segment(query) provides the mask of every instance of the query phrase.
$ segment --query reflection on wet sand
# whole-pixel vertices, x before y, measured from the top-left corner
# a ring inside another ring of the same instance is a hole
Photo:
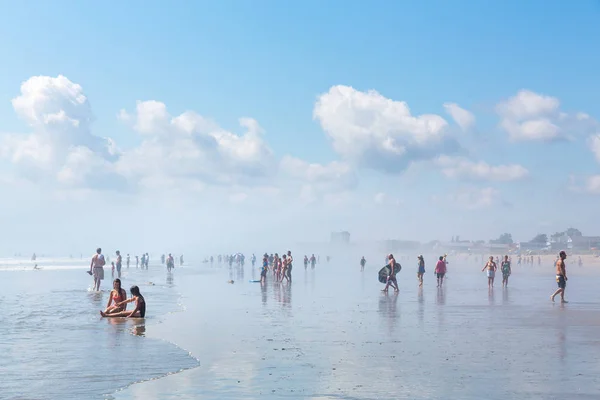
[[[488,290],[476,268],[461,270],[457,265],[452,271],[452,278],[438,289],[432,276],[426,276],[424,287],[416,290],[414,279],[399,279],[400,294],[382,294],[374,271],[344,273],[344,285],[335,285],[344,266],[331,264],[317,272],[310,269],[290,286],[269,281],[265,285],[243,282],[225,297],[222,290],[228,270],[223,270],[212,279],[180,279],[178,283],[186,295],[187,315],[172,315],[169,328],[163,324],[152,328],[152,336],[157,331],[204,361],[201,367],[182,374],[143,384],[118,394],[118,398],[174,399],[174,391],[181,398],[257,398],[267,395],[284,398],[393,399],[476,399],[543,398],[587,399],[600,398],[600,366],[595,357],[596,332],[600,323],[589,317],[600,311],[600,304],[550,304],[546,292],[556,285],[552,278],[533,270],[515,271],[510,288],[501,291],[496,302],[493,291]],[[593,297],[596,289],[592,283],[571,276],[573,296]]]

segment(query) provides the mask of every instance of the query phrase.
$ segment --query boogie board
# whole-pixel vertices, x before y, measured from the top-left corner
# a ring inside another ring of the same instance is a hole
[[[390,268],[389,265],[385,265],[378,273],[378,278],[379,282],[384,284],[387,283],[387,278],[390,272]],[[398,263],[396,263],[395,271],[394,275],[396,275],[401,269],[401,265]]]
[[[258,280],[249,280],[249,282],[254,283],[259,283],[262,281]]]

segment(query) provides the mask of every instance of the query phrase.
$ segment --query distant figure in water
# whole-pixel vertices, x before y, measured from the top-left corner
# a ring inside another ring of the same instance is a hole
[[[136,259],[136,268],[138,268],[139,264],[139,256],[136,255],[135,257]]]
[[[363,255],[360,261],[361,268],[361,272],[363,272],[366,264],[366,260],[364,256]]]
[[[287,253],[287,269],[286,269],[288,281],[291,283],[292,281],[292,274],[293,262],[293,258],[290,250]]]
[[[122,257],[119,250],[117,250],[116,253],[117,258],[116,263],[116,267],[118,279],[119,278],[121,277],[122,261]]]
[[[550,297],[553,303],[556,295],[560,294],[561,298],[561,303],[568,303],[564,298],[565,291],[566,287],[567,278],[565,261],[567,257],[566,253],[562,250],[559,254],[559,259],[557,260],[555,265],[556,269],[556,280],[558,288]]]
[[[579,267],[582,267],[583,263],[581,256],[579,256],[578,259],[578,263]]]
[[[167,268],[169,272],[174,268],[174,259],[171,254],[170,252],[166,260]]]
[[[101,282],[104,278],[104,271],[103,267],[106,263],[104,256],[100,253],[102,252],[101,248],[98,248],[95,255],[92,258],[90,266],[90,271],[94,278],[94,290],[99,291]]]
[[[161,264],[163,265],[165,264],[165,260],[166,260],[165,254],[162,254],[161,257]]]
[[[328,264],[330,261],[330,256],[326,256],[326,260]]]
[[[316,259],[314,254],[313,253],[310,259],[311,267],[311,269],[315,269],[315,265],[317,261],[317,259]]]
[[[423,255],[419,255],[418,258],[418,269],[417,276],[419,284],[419,288],[423,286],[423,277],[425,273],[425,265]]]
[[[114,280],[115,268],[115,264],[113,261],[111,264],[111,276]]]
[[[446,263],[443,256],[440,256],[435,268],[434,273],[436,274],[437,280],[437,287],[441,287],[443,285],[443,281],[447,270]]]
[[[266,278],[269,264],[268,255],[265,253],[263,257],[262,267],[261,272],[260,279],[261,283],[266,283]]]
[[[503,277],[502,286],[507,288],[509,276],[511,275],[511,264],[508,258],[508,255],[505,255],[504,260],[501,265],[501,270]]]
[[[483,268],[482,271],[487,270],[488,284],[488,288],[492,288],[494,283],[495,273],[497,266],[493,259],[493,256],[489,256],[489,260]]]
[[[118,317],[141,318],[145,318],[146,306],[145,299],[141,294],[138,286],[132,286],[130,290],[132,297],[128,299],[115,304],[118,307],[124,306],[128,303],[135,302],[135,308],[131,311],[117,311],[105,312],[101,311],[100,313],[102,317]]]
[[[180,266],[183,266],[184,263],[184,259],[182,254],[180,257]]]
[[[36,255],[34,252],[31,259],[32,261],[36,261],[37,256]]]
[[[130,256],[128,253],[126,259],[126,265],[128,269],[130,266]]]
[[[121,312],[126,310],[126,305],[116,306],[120,303],[127,300],[127,295],[125,290],[121,286],[121,280],[117,278],[113,282],[113,289],[110,293],[108,301],[106,308],[104,312],[105,314],[110,313],[117,312]]]

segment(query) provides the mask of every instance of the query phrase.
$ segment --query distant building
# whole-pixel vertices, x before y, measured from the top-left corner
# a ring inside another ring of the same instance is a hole
[[[570,238],[571,242],[569,243],[571,246],[567,248],[571,248],[574,250],[589,250],[596,249],[600,248],[600,236],[574,236]]]
[[[330,240],[332,244],[349,244],[350,240],[350,233],[346,231],[343,231],[339,232],[332,232],[331,235],[331,240]]]

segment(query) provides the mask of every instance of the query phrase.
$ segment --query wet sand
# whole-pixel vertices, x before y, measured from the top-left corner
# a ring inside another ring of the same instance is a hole
[[[173,283],[182,294],[186,312],[169,315],[146,336],[166,339],[189,351],[200,360],[200,366],[165,378],[133,385],[114,396],[120,399],[206,399],[302,398],[325,399],[508,399],[600,399],[600,340],[597,333],[600,326],[600,296],[596,283],[600,276],[597,269],[570,267],[566,306],[550,302],[549,297],[556,287],[552,265],[515,267],[508,289],[502,289],[500,277],[493,291],[488,291],[481,263],[451,260],[448,280],[442,290],[435,287],[431,257],[429,256],[424,289],[417,288],[416,267],[406,262],[399,276],[400,294],[382,294],[376,276],[380,265],[369,264],[362,274],[357,263],[332,262],[319,264],[314,271],[295,264],[293,285],[248,283],[249,279],[258,278],[258,270],[246,265],[244,274],[237,268],[200,266],[174,270]]]

